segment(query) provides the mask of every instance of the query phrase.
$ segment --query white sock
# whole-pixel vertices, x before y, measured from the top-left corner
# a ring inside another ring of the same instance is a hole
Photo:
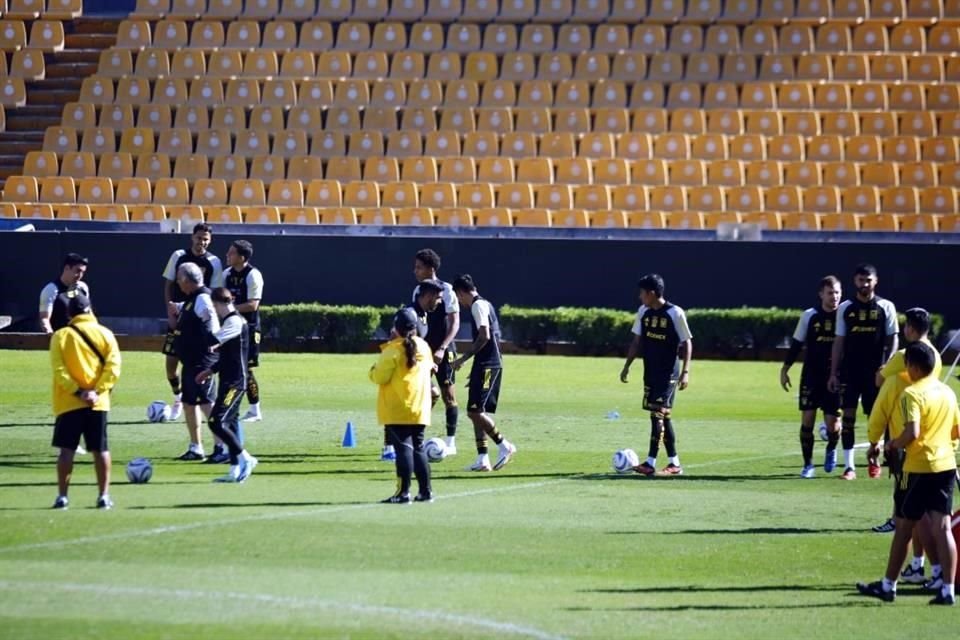
[[[646,462],[649,466],[654,467],[656,466],[656,458],[652,457],[648,457],[646,461]]]
[[[252,457],[245,449],[240,452],[239,456],[245,460],[249,461]]]
[[[942,568],[940,564],[931,564],[931,579],[935,579],[942,576]]]
[[[385,445],[383,449],[384,452],[386,453],[390,452],[394,452],[395,450],[393,445]]]
[[[260,404],[258,401],[257,403],[253,403],[249,405],[249,410],[255,413],[259,413],[260,409]]]
[[[445,439],[445,443],[447,447],[454,447],[455,445],[455,436],[447,436]]]
[[[854,454],[854,449],[844,449],[844,453],[845,465],[846,468],[855,469]]]
[[[204,451],[202,444],[196,443],[198,444],[191,443],[189,447],[190,450],[200,454],[203,455]]]
[[[669,463],[674,465],[676,466],[680,466],[679,456],[670,456],[669,459]]]
[[[925,557],[921,555],[922,556],[914,556],[911,561],[910,565],[913,570],[921,570],[924,566]]]
[[[239,477],[240,470],[239,469],[239,465],[231,465],[229,470],[229,474],[235,478]]]
[[[892,581],[885,577],[882,580],[882,587],[884,591],[891,591],[896,592],[896,580]]]
[[[941,595],[944,597],[955,597],[954,584],[950,583],[944,583],[941,588]]]
[[[176,393],[178,394],[174,394],[174,402],[177,403],[181,403],[182,401],[182,393]]]

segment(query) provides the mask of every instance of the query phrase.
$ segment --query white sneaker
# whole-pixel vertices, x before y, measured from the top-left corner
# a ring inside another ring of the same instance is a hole
[[[80,444],[78,444],[74,452],[78,455],[85,455],[89,452]]]
[[[178,420],[181,418],[183,411],[183,406],[182,402],[178,400],[173,403],[170,407],[170,416],[168,419],[170,422]]]
[[[259,409],[250,408],[240,419],[241,421],[248,422],[255,422],[262,421],[263,418],[262,413]]]
[[[449,436],[445,438],[445,456],[447,457],[452,456],[457,454],[457,450],[454,437]]]
[[[455,445],[446,445],[445,448],[445,457],[448,457],[457,455],[457,449]]]
[[[212,482],[219,483],[235,483],[239,482],[240,469],[239,465],[232,465],[227,473],[223,476],[215,478]]]
[[[487,454],[480,454],[474,464],[466,468],[467,471],[488,472],[492,470],[489,458]]]
[[[239,464],[239,474],[237,478],[237,482],[245,482],[251,475],[258,462],[257,458],[251,456],[247,457],[241,457]]]
[[[493,467],[493,470],[498,470],[504,467],[511,459],[517,450],[515,446],[505,439],[498,446],[498,459],[496,463]]]

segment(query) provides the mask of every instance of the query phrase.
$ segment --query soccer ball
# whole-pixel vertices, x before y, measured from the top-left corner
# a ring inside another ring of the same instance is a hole
[[[640,461],[638,456],[634,450],[628,448],[619,450],[613,455],[612,462],[613,469],[619,473],[629,473],[633,471],[634,467],[638,465]]]
[[[149,459],[139,457],[130,461],[126,467],[126,475],[130,483],[137,484],[147,483],[151,479],[153,470],[152,465]]]
[[[827,427],[825,423],[820,423],[818,429],[819,435],[822,441],[827,441],[829,437]]]
[[[435,437],[426,441],[423,448],[427,458],[430,462],[437,462],[441,461],[446,457],[447,451],[444,441],[441,438]]]
[[[171,415],[171,409],[167,404],[162,401],[154,401],[147,406],[146,417],[152,423],[157,423],[169,420]]]

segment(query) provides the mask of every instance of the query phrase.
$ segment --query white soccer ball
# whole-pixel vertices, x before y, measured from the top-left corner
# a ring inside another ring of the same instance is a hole
[[[427,458],[431,462],[437,462],[441,461],[446,457],[447,453],[446,445],[442,439],[437,437],[433,437],[425,442],[423,448]]]
[[[147,419],[152,423],[157,423],[169,420],[171,415],[171,407],[162,401],[155,401],[148,405],[146,413]]]
[[[635,466],[639,465],[639,458],[634,450],[628,448],[616,451],[612,459],[612,463],[613,469],[619,473],[628,473],[632,472]]]
[[[827,441],[829,438],[828,430],[825,423],[820,423],[818,429],[819,435],[822,441]]]
[[[126,467],[126,475],[130,483],[137,484],[147,483],[151,479],[153,470],[150,460],[142,457],[138,457],[130,461]]]

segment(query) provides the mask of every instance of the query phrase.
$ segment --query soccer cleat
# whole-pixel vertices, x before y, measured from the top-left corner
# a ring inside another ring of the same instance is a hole
[[[229,454],[225,448],[217,446],[211,455],[204,460],[204,464],[221,464],[229,461]]]
[[[507,440],[503,440],[498,446],[498,457],[497,462],[493,465],[493,470],[500,470],[510,461],[512,457],[517,451],[516,447]]]
[[[900,573],[900,581],[912,584],[922,584],[926,582],[926,579],[924,573],[924,568],[915,569],[909,565]]]
[[[413,502],[424,502],[428,503],[433,502],[432,492],[428,492],[426,493],[419,493],[414,497]]]
[[[883,523],[875,526],[871,528],[871,531],[878,533],[889,533],[894,531],[896,527],[894,518],[890,518]]]
[[[942,592],[928,602],[931,605],[938,605],[955,606],[955,597],[950,595],[945,595]]]
[[[178,457],[177,460],[186,461],[203,461],[205,457],[202,452],[199,452],[193,449],[188,449],[185,453]]]
[[[255,468],[258,464],[258,459],[252,456],[247,457],[241,457],[239,461],[239,472],[237,481],[241,483],[246,481],[250,476]]]
[[[840,477],[841,479],[851,481],[856,480],[857,476],[855,471],[852,467],[847,467],[844,471]]]
[[[52,509],[63,510],[67,510],[69,502],[67,496],[58,496],[52,506]]]
[[[823,468],[825,473],[831,473],[836,468],[837,462],[837,454],[836,449],[832,450],[825,451],[825,456]]]
[[[942,575],[931,576],[931,579],[922,584],[922,589],[929,591],[939,591],[942,587],[943,584]]]
[[[251,408],[240,418],[241,421],[248,422],[258,422],[263,420],[262,412],[258,409]]]
[[[410,495],[396,494],[381,501],[382,504],[410,504],[411,502]]]
[[[76,455],[86,455],[88,452],[84,446],[79,444],[78,444],[75,450]]]
[[[223,476],[215,478],[212,482],[219,483],[237,483],[239,474],[239,465],[232,465],[228,473]]]
[[[653,477],[656,473],[656,469],[652,466],[646,462],[644,462],[632,468],[637,473],[649,477]]]
[[[815,469],[813,465],[805,465],[802,469],[800,477],[806,479],[810,479],[814,478],[815,473]]]
[[[475,462],[466,469],[467,471],[486,472],[493,471],[489,459],[489,458],[485,453],[478,456]]]
[[[446,445],[445,450],[445,457],[449,457],[457,455],[457,449],[455,444],[453,445]]]
[[[381,461],[385,461],[392,462],[396,460],[396,455],[395,450],[393,446],[388,445],[388,446],[383,447],[380,459]]]
[[[181,401],[177,400],[171,405],[170,410],[170,415],[167,421],[170,422],[178,420],[182,416],[183,410],[183,405]]]
[[[670,463],[661,470],[661,474],[666,475],[683,475],[683,470],[682,466]]]
[[[857,583],[856,588],[861,595],[877,598],[885,602],[893,602],[896,597],[896,592],[892,590],[884,590],[882,581],[876,581],[868,584],[862,583]]]
[[[103,510],[109,510],[113,508],[114,504],[109,495],[105,494],[99,497],[96,503],[96,508]]]
[[[873,479],[880,478],[882,471],[881,466],[875,463],[868,464],[868,476]]]

